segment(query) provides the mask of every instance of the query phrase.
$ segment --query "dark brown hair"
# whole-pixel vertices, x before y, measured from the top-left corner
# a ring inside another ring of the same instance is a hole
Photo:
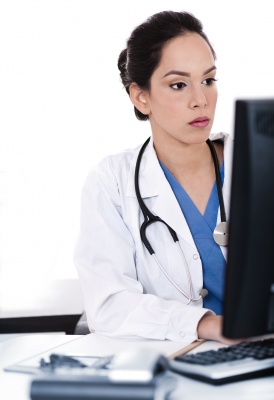
[[[130,84],[134,82],[143,90],[150,91],[150,79],[154,71],[160,62],[163,47],[167,42],[176,37],[184,35],[188,33],[197,33],[207,42],[212,52],[214,58],[216,61],[216,54],[207,37],[203,30],[203,26],[201,22],[190,13],[184,12],[163,11],[153,15],[140,25],[135,28],[127,42],[127,47],[120,53],[118,61],[118,67],[120,71],[120,75],[123,85],[129,95],[129,90]],[[140,120],[147,120],[149,116],[142,113],[134,106],[135,116]]]

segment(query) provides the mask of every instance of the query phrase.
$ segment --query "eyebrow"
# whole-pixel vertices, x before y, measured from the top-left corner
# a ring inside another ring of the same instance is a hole
[[[174,70],[170,71],[166,74],[165,74],[163,78],[169,75],[178,75],[190,77],[190,73],[179,71]],[[214,66],[210,68],[205,71],[204,71],[203,75],[205,75],[212,71],[217,69],[216,66]]]

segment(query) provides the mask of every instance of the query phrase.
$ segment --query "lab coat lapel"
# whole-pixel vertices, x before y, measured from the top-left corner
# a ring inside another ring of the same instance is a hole
[[[142,157],[139,173],[139,187],[141,196],[143,199],[159,195],[159,190],[163,177],[163,175],[159,169],[161,170],[156,153],[154,149],[152,139],[151,139],[146,148]],[[127,183],[126,196],[131,197],[136,197],[135,186],[135,172],[136,164],[139,153],[142,146],[139,146],[135,151],[131,162],[128,182]]]
[[[164,174],[159,162],[151,139],[143,155],[142,161],[140,166],[139,181],[140,192],[143,199],[150,197],[157,196],[157,198],[151,210],[154,214],[158,216],[170,226],[177,234],[181,238],[189,244],[196,250],[196,247],[187,223],[175,196]],[[134,183],[134,179],[135,167],[140,147],[139,147],[133,157],[130,170],[130,175],[126,192],[127,196],[136,197]]]

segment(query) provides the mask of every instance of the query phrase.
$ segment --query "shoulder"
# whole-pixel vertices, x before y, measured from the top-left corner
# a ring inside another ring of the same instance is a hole
[[[101,160],[99,164],[95,167],[94,171],[110,171],[115,174],[118,173],[121,169],[124,171],[128,171],[130,168],[130,166],[135,154],[139,147],[138,148],[132,149],[127,149],[120,152],[119,153],[110,155]]]
[[[220,165],[222,165],[223,159],[225,163],[226,162],[230,159],[231,159],[233,150],[233,138],[231,134],[223,132],[220,132],[216,133],[211,133],[209,139],[214,142],[215,147]]]
[[[86,179],[85,188],[90,187],[103,187],[109,191],[112,187],[115,191],[119,191],[119,187],[126,185],[131,168],[132,164],[136,157],[140,148],[140,146],[136,147],[138,148],[127,149],[119,153],[110,155],[101,160],[95,167],[91,169]]]
[[[224,144],[229,140],[232,140],[232,135],[230,133],[224,132],[220,131],[222,132],[211,132],[209,138],[212,141],[221,140],[225,143]]]

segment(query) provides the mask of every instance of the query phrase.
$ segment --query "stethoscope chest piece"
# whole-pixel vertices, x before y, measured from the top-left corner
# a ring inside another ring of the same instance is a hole
[[[229,222],[227,221],[225,222],[220,222],[216,227],[213,233],[213,235],[215,242],[221,246],[227,246],[228,244],[228,240],[229,234],[228,236],[229,226]]]

